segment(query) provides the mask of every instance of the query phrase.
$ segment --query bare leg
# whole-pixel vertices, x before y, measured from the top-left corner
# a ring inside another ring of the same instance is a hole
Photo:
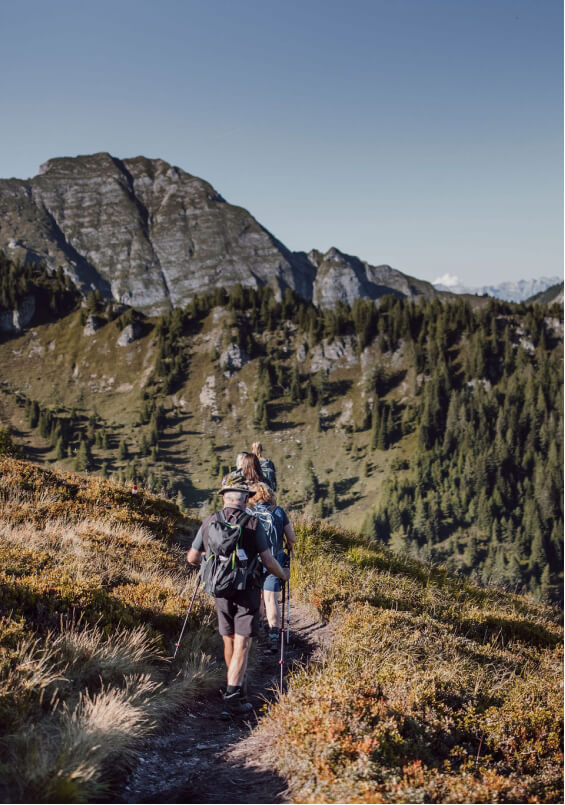
[[[273,591],[265,590],[264,593],[265,606],[267,615],[267,619],[270,627],[280,628],[281,624],[280,619],[280,610],[278,600],[278,593]]]
[[[252,638],[235,634],[233,642],[233,653],[228,667],[227,684],[231,686],[240,686],[242,685],[247,666],[248,657],[252,642]]]
[[[233,656],[234,646],[234,636],[233,635],[229,636],[223,636],[224,650],[224,657],[227,669],[228,667],[228,670]]]

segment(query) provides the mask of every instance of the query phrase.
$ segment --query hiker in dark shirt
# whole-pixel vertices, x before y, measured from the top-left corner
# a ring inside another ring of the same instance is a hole
[[[260,464],[261,470],[266,482],[275,493],[277,489],[276,469],[274,464],[270,459],[264,458],[262,454],[263,448],[261,442],[257,441],[252,444],[252,454],[256,456]]]
[[[227,668],[227,687],[224,696],[225,712],[230,715],[243,715],[253,709],[242,690],[252,638],[258,634],[259,611],[261,600],[261,588],[248,585],[246,589],[233,593],[231,598],[214,598],[218,618],[219,632],[223,639],[225,660]],[[200,565],[207,546],[207,530],[213,518],[219,515],[227,522],[237,523],[242,519],[249,499],[254,493],[245,483],[225,484],[220,491],[223,496],[223,510],[207,517],[198,532],[187,555],[188,562],[194,565]],[[258,518],[250,517],[242,528],[241,546],[250,561],[258,554],[265,568],[283,581],[290,577],[290,571],[280,565],[269,549],[265,531]]]

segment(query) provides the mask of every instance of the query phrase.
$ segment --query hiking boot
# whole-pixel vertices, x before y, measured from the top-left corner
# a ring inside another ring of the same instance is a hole
[[[222,717],[242,717],[248,715],[250,715],[253,710],[253,705],[242,696],[242,690],[240,686],[234,690],[226,691],[223,698],[223,704]]]
[[[280,638],[280,629],[277,627],[271,627],[269,630],[269,634],[268,636],[271,641],[278,641]]]

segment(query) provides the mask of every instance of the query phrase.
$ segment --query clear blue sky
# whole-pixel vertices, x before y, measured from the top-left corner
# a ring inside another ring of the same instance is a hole
[[[172,0],[71,0],[19,0],[0,4],[0,99],[2,119],[1,177],[29,178],[47,158],[107,151],[122,158],[141,154],[166,160],[210,181],[228,201],[245,207],[292,250],[335,247],[375,264],[385,263],[429,281],[447,272],[472,285],[563,273],[563,14],[561,0]]]

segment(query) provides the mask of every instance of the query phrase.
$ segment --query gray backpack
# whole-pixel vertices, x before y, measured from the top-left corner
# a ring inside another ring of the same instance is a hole
[[[205,591],[214,597],[229,598],[237,592],[251,587],[260,586],[261,570],[261,565],[257,554],[249,558],[241,545],[242,531],[251,516],[245,512],[236,524],[226,522],[219,512],[210,522],[207,529],[207,545],[200,572]]]
[[[273,462],[269,459],[262,458],[260,461],[261,469],[267,483],[273,491],[276,491],[277,485],[276,476],[276,472],[275,467]]]

